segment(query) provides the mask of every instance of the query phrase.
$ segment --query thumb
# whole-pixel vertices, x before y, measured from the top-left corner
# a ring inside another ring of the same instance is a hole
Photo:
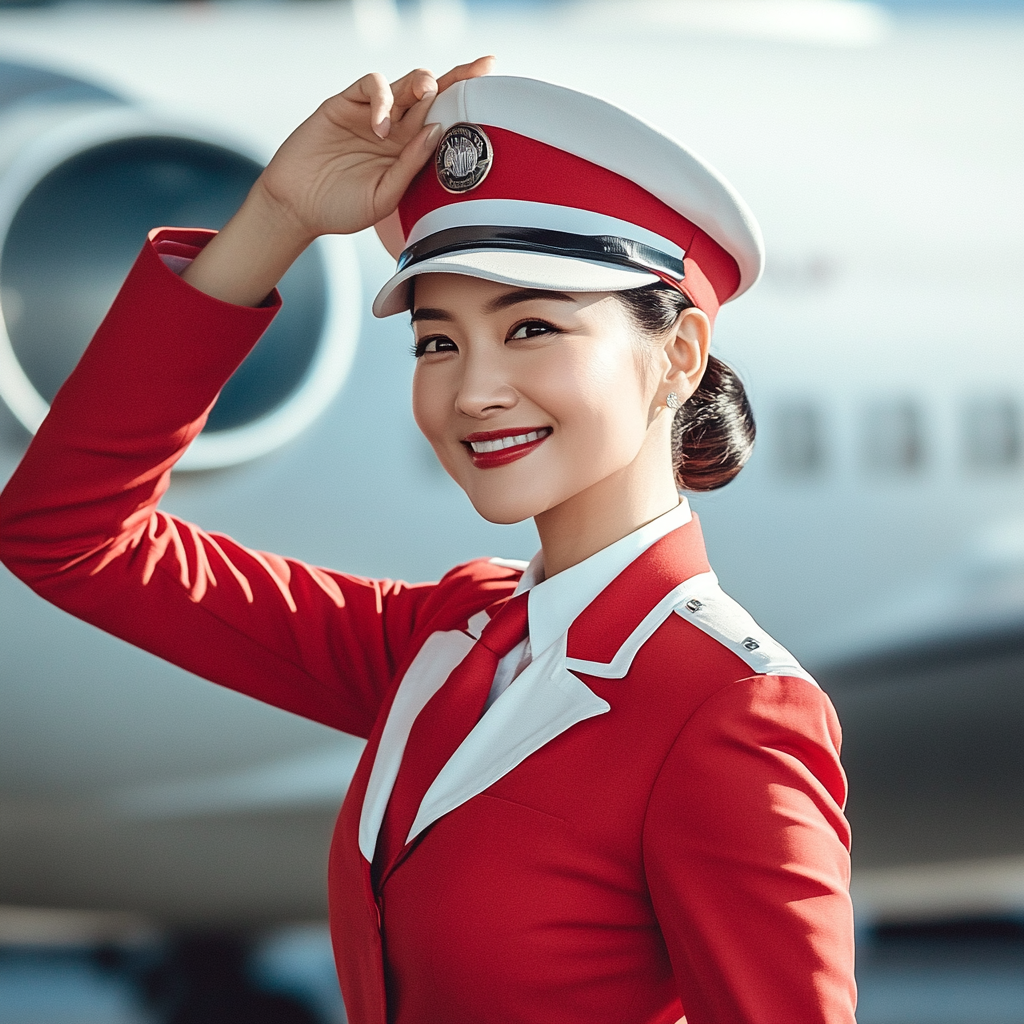
[[[408,142],[394,162],[383,174],[376,189],[374,206],[378,221],[389,215],[396,207],[415,176],[432,156],[441,132],[440,124],[427,124]]]

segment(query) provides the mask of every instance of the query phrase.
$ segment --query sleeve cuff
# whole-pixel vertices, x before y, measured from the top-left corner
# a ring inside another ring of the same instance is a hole
[[[163,227],[150,230],[148,238],[148,246],[167,270],[179,278],[185,269],[217,233],[215,230]],[[227,308],[256,308],[276,313],[283,303],[276,287],[258,307],[234,307],[229,303],[221,303]],[[193,291],[198,291],[183,281],[183,285]],[[208,296],[214,302],[222,301]]]

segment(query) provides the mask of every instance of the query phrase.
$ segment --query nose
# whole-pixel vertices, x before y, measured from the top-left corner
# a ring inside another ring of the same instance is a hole
[[[471,346],[462,364],[462,374],[455,400],[457,410],[464,415],[478,419],[485,419],[494,414],[513,408],[519,401],[518,392],[509,380],[501,353],[492,351],[490,346]]]

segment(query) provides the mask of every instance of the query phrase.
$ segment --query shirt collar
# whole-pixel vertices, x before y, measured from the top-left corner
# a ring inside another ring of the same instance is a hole
[[[678,506],[573,566],[547,579],[543,579],[543,552],[538,552],[525,570],[514,594],[529,592],[528,607],[530,645],[535,657],[566,633],[578,615],[632,562],[661,538],[690,522],[692,516],[687,500],[682,496]]]

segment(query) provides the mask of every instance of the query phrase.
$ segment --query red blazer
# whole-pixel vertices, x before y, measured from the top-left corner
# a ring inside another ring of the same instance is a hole
[[[521,569],[484,560],[457,567],[436,583],[414,585],[354,577],[248,549],[159,511],[171,466],[200,430],[221,386],[271,321],[278,299],[258,310],[230,306],[193,290],[163,266],[158,251],[193,254],[208,234],[163,230],[144,249],[117,300],[0,499],[0,558],[39,594],[79,617],[220,684],[369,740],[341,811],[330,857],[330,907],[338,967],[349,1017],[357,1024],[675,1022],[684,1015],[690,1024],[852,1024],[855,998],[844,775],[839,762],[840,729],[829,700],[794,660],[717,588],[695,518],[639,555],[573,622],[565,636],[539,655],[477,726],[483,741],[461,747],[423,800],[417,846],[373,891],[368,864],[407,730],[435,684],[469,651],[483,609],[517,585]]]

